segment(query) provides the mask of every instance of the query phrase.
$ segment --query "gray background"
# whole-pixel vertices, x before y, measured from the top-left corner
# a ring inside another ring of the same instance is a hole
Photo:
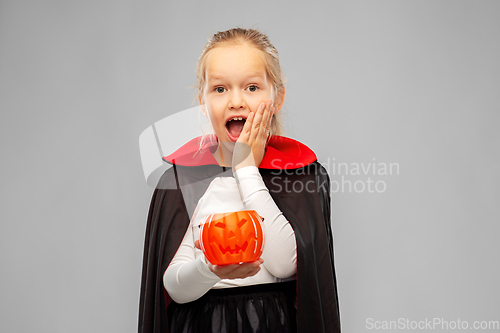
[[[335,240],[335,255],[342,320],[344,332],[367,332],[366,319],[381,320],[440,318],[447,320],[500,320],[499,218],[498,213],[499,190],[500,50],[500,2],[496,1],[242,1],[0,1],[0,88],[1,128],[0,331],[5,332],[136,332],[145,223],[152,190],[143,179],[137,139],[145,128],[168,115],[193,106],[194,65],[209,35],[236,26],[259,28],[268,34],[279,52],[288,81],[285,112],[287,134],[312,147],[322,162],[369,163],[399,163],[400,174],[371,176],[387,185],[385,193],[332,192],[332,217]],[[333,182],[342,180],[329,166]],[[354,182],[368,177],[347,175]]]

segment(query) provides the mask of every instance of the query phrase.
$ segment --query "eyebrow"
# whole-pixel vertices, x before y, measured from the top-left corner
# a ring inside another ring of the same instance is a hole
[[[214,75],[209,75],[207,78],[208,81],[212,80],[225,79],[225,76],[220,74],[212,74]],[[257,72],[254,72],[245,77],[249,79],[252,78],[257,78],[266,79],[261,74]]]

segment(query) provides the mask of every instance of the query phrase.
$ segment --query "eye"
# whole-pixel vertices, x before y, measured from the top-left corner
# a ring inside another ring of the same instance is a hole
[[[255,85],[252,85],[247,88],[250,92],[254,92],[258,90],[259,88],[259,87]]]
[[[238,222],[238,227],[240,228],[248,221],[245,219],[243,219]]]
[[[226,226],[226,224],[221,222],[219,222],[215,224],[215,226],[221,228],[225,228]]]
[[[217,86],[219,87],[215,87],[214,90],[215,91],[218,93],[222,93],[225,92],[225,88],[221,86]]]

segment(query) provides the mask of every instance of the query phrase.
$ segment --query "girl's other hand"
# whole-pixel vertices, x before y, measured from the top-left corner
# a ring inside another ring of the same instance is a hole
[[[223,279],[240,279],[256,275],[260,270],[260,265],[265,261],[261,258],[253,262],[236,264],[225,265],[221,266],[217,265],[214,265],[209,262],[207,263],[210,270],[220,278]],[[199,242],[199,240],[195,240],[195,248],[201,249]]]
[[[219,266],[208,263],[209,269],[221,279],[241,279],[253,276],[257,274],[261,270],[260,266],[263,262],[263,258],[259,258],[258,260],[253,262],[247,263],[234,264]]]
[[[256,112],[250,112],[245,123],[242,131],[236,143],[233,155],[233,159],[232,163],[234,171],[246,166],[259,166],[265,154],[265,148],[270,129],[271,119],[275,109],[272,105],[272,100],[268,100],[260,105]]]

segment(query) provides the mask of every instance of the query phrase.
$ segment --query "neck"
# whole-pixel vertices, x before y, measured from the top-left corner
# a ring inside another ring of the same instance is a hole
[[[225,145],[220,142],[219,142],[217,150],[212,154],[221,167],[231,167],[232,157],[232,151],[228,150],[225,146]]]

